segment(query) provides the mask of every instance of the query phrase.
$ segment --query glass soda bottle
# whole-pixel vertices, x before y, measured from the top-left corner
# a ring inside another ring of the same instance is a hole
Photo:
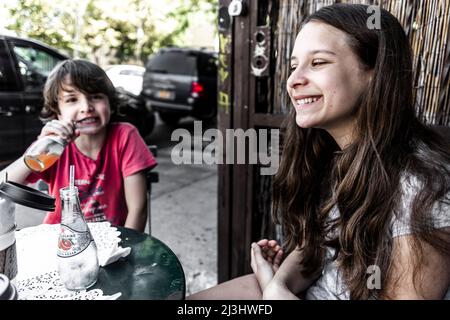
[[[51,166],[59,159],[65,148],[68,143],[59,136],[53,135],[55,136],[46,136],[42,138],[35,141],[27,150],[24,155],[24,160],[27,167],[36,172],[41,172],[47,170]]]
[[[59,236],[57,253],[58,259],[58,267],[61,279],[67,289],[72,290],[81,290],[89,288],[96,283],[98,275],[99,267],[97,248],[81,209],[78,196],[78,188],[74,186],[72,188],[68,187],[60,189],[60,193],[62,204],[61,228]]]

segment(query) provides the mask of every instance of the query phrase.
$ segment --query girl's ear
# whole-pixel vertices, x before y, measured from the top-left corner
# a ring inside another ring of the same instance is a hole
[[[366,89],[369,89],[371,83],[372,83],[374,76],[374,70],[372,69],[366,71],[365,79],[365,83]]]
[[[371,69],[367,72],[369,72],[368,78],[368,82],[371,83],[374,77],[374,69]]]

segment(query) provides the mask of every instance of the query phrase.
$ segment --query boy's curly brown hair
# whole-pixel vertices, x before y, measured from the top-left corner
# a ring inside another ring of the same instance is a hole
[[[65,86],[69,85],[73,86],[85,94],[92,94],[103,93],[108,97],[112,116],[116,113],[119,103],[115,87],[102,68],[95,64],[82,59],[68,59],[57,64],[48,77],[44,87],[44,105],[40,115],[41,120],[45,122],[56,118],[59,113],[58,101],[58,97],[61,90],[66,90]]]

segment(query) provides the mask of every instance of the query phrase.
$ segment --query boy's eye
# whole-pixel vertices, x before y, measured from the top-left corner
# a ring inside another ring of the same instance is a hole
[[[78,100],[74,97],[70,97],[72,98],[68,98],[64,101],[67,103],[77,102],[76,101]]]
[[[97,100],[99,100],[103,99],[103,95],[99,94],[95,95],[93,95],[92,94],[91,99]]]

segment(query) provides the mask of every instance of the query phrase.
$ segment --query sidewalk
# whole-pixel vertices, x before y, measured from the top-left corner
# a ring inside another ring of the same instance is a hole
[[[179,258],[183,266],[186,278],[186,295],[190,294],[217,284],[217,183],[217,167],[205,165],[174,165],[171,160],[170,155],[172,148],[165,148],[158,151],[158,165],[155,170],[159,172],[161,182],[154,184],[152,192],[152,235],[166,243]]]

